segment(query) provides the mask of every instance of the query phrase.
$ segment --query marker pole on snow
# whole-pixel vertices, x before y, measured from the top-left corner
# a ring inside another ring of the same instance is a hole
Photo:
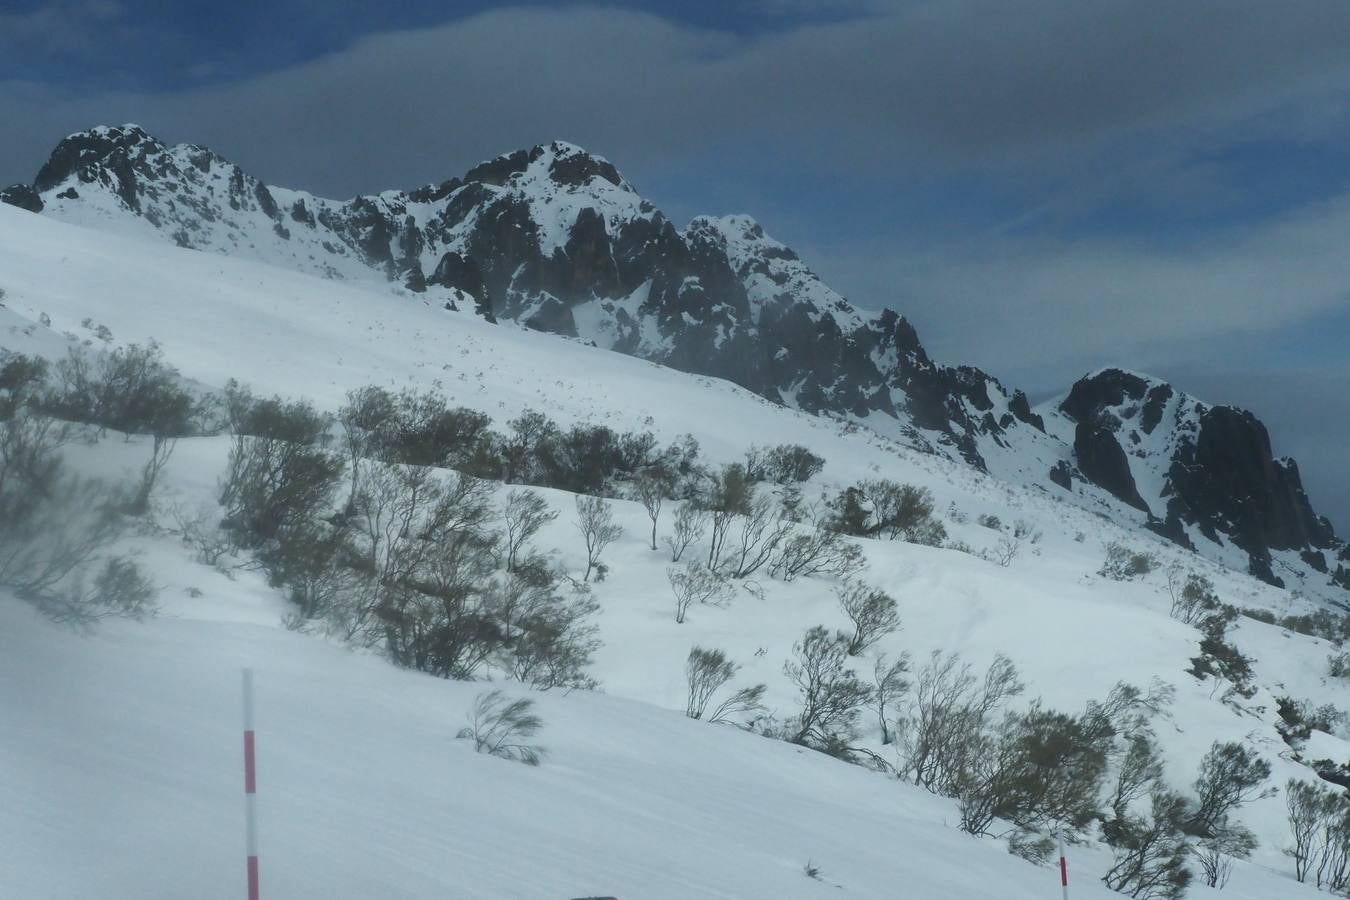
[[[251,668],[244,668],[243,673],[244,774],[246,830],[247,876],[247,900],[259,900],[259,878],[256,819],[256,777],[253,672]]]
[[[1059,862],[1059,867],[1063,896],[1063,900],[1068,900],[1068,883],[1067,864],[1063,839],[1062,832],[1057,829],[1056,836],[1058,846]]]

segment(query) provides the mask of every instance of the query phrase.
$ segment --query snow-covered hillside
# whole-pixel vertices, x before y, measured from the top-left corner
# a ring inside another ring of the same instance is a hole
[[[440,681],[281,627],[286,601],[255,572],[223,573],[194,562],[172,533],[148,529],[130,540],[160,582],[163,613],[149,623],[106,622],[89,638],[44,622],[16,598],[0,595],[0,770],[21,775],[0,780],[0,880],[26,896],[233,896],[242,867],[236,713],[238,666],[258,669],[265,884],[274,896],[657,897],[817,897],[1001,898],[1055,896],[1056,872],[1010,857],[1001,842],[960,834],[954,802],[796,746],[685,718],[684,658],[693,644],[721,647],[744,666],[736,680],[767,685],[766,706],[786,717],[796,700],[781,667],[807,627],[844,625],[827,578],[744,585],[726,607],[695,607],[684,624],[674,623],[665,554],[648,549],[643,508],[616,501],[624,536],[606,554],[610,577],[595,587],[601,646],[592,669],[605,694],[537,694],[549,756],[538,770],[476,755],[453,737],[480,685]],[[741,387],[504,323],[497,326],[386,284],[332,282],[265,264],[193,252],[73,226],[0,205],[0,350],[58,358],[70,342],[159,343],[183,376],[211,390],[236,377],[263,393],[307,398],[330,411],[362,384],[434,389],[501,422],[533,407],[557,419],[654,432],[663,443],[692,432],[712,463],[737,461],[750,446],[799,442],[827,461],[807,490],[815,494],[879,476],[928,488],[955,549],[865,539],[866,579],[899,599],[903,626],[876,649],[924,661],[932,651],[956,651],[978,668],[1004,653],[1048,707],[1076,711],[1123,680],[1145,687],[1155,676],[1175,686],[1176,700],[1155,725],[1173,787],[1186,789],[1213,741],[1243,741],[1272,763],[1271,786],[1316,776],[1293,758],[1275,730],[1278,695],[1350,708],[1350,682],[1327,677],[1328,642],[1244,617],[1231,639],[1255,662],[1254,696],[1224,703],[1222,686],[1184,673],[1201,635],[1171,617],[1163,572],[1127,583],[1099,577],[1106,543],[1123,542],[1208,575],[1226,603],[1281,615],[1320,607],[1043,490],[1008,483],[945,456],[922,453],[868,429],[778,406]],[[1262,842],[1222,896],[1245,900],[1316,895],[1291,879],[1283,794],[1247,805],[1240,816]],[[229,438],[184,439],[167,468],[156,502],[166,529],[169,509],[212,509]],[[535,541],[574,573],[585,566],[569,494],[543,490],[559,517]],[[146,453],[141,440],[68,447],[72,466],[107,475],[136,472]],[[1071,850],[1076,897],[1114,897],[1099,884],[1110,851],[1094,840]],[[1031,526],[1007,567],[983,557],[1011,535],[978,522],[989,517]],[[1317,735],[1317,756],[1350,763],[1346,735]],[[863,742],[893,757],[870,721]],[[808,860],[822,869],[819,882],[803,874]]]
[[[61,221],[266,263],[378,290],[397,290],[410,299],[573,338],[689,372],[723,378],[790,408],[847,419],[907,445],[940,453],[1024,486],[1037,487],[1131,527],[1144,527],[1228,565],[1236,565],[1272,584],[1341,603],[1350,589],[1350,547],[1316,514],[1293,461],[1276,460],[1262,424],[1242,410],[1204,405],[1157,380],[1108,369],[1087,375],[1069,390],[1073,413],[1056,403],[1033,412],[1025,395],[972,365],[947,366],[929,358],[912,325],[892,309],[868,316],[820,280],[801,257],[747,215],[696,217],[681,231],[608,160],[561,140],[501,155],[439,184],[337,201],[266,184],[210,149],[190,144],[169,146],[136,125],[96,127],[61,139],[33,182],[0,190],[0,205],[12,204]],[[1122,420],[1170,403],[1172,413],[1193,411],[1188,431],[1170,418],[1161,432],[1133,427],[1116,436]]]

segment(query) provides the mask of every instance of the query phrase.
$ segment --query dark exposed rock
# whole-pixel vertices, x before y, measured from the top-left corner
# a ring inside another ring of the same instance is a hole
[[[1141,399],[1150,385],[1140,376],[1117,369],[1107,369],[1092,376],[1086,377],[1075,383],[1059,408],[1077,423],[1094,423],[1101,410],[1122,405],[1128,399]]]
[[[1147,394],[1141,419],[1141,427],[1145,434],[1151,434],[1160,422],[1164,411],[1174,392],[1170,385],[1160,384],[1151,388]]]
[[[1248,574],[1277,588],[1285,587],[1284,581],[1274,574],[1271,558],[1268,551],[1262,552],[1249,552]]]
[[[0,190],[0,203],[11,205],[30,212],[39,213],[43,210],[44,205],[38,192],[28,185],[20,184],[15,184]]]
[[[1213,528],[1232,536],[1234,542],[1255,555],[1274,549],[1330,548],[1334,537],[1325,521],[1314,514],[1302,486],[1296,464],[1291,460],[1274,460],[1265,427],[1250,413],[1229,407],[1215,407],[1203,411],[1195,441],[1182,443],[1168,472],[1168,482],[1186,520],[1208,522]]]
[[[1008,405],[1011,413],[1019,420],[1031,425],[1041,432],[1045,432],[1045,424],[1042,416],[1031,411],[1026,394],[1019,389],[1014,391]]]
[[[535,304],[533,309],[526,312],[521,323],[530,329],[577,337],[575,321],[567,304],[553,297],[546,297],[541,301]]]
[[[1145,527],[1157,534],[1188,550],[1195,550],[1194,544],[1185,530],[1185,526],[1177,516],[1170,515],[1164,520],[1160,520],[1151,514],[1146,522]]]
[[[1072,466],[1065,460],[1059,460],[1049,471],[1048,476],[1051,482],[1069,491],[1073,491]]]
[[[1321,551],[1307,550],[1300,551],[1300,556],[1304,562],[1316,571],[1326,574],[1329,572],[1328,566],[1325,554]]]
[[[1074,450],[1077,466],[1086,479],[1104,489],[1122,501],[1148,513],[1149,508],[1139,493],[1130,469],[1127,457],[1111,430],[1080,421],[1075,429]]]
[[[558,157],[551,163],[549,171],[550,177],[559,183],[575,185],[583,184],[592,178],[599,177],[617,186],[622,183],[622,179],[615,167],[606,160],[596,158],[586,153],[578,153]]]
[[[489,303],[487,290],[484,283],[481,271],[472,259],[468,259],[455,252],[447,252],[442,257],[432,275],[428,280],[429,284],[453,288]]]

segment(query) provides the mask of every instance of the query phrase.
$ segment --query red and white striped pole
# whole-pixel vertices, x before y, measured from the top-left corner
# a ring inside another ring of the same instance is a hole
[[[259,875],[257,845],[256,810],[256,772],[255,749],[253,670],[245,667],[243,674],[244,761],[247,871],[247,900],[259,900]]]
[[[1064,900],[1068,900],[1068,883],[1067,864],[1062,833],[1061,831],[1057,830],[1056,835],[1058,845],[1059,861],[1059,869]]]

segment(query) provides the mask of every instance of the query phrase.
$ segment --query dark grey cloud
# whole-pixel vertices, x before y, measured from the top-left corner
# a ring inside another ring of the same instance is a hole
[[[319,191],[346,195],[408,181],[440,178],[483,156],[535,139],[565,135],[636,167],[658,165],[713,145],[737,142],[844,166],[959,162],[1027,166],[1029,156],[1057,165],[1109,137],[1169,127],[1190,129],[1259,113],[1344,83],[1350,60],[1350,6],[1338,0],[1307,0],[1296,5],[1260,0],[1196,0],[1180,5],[1159,0],[1003,3],[996,0],[892,3],[888,12],[746,38],[676,25],[651,15],[615,9],[507,9],[432,29],[372,36],[333,56],[217,89],[180,93],[71,98],[49,95],[38,108],[5,88],[2,109],[27,114],[25,136],[0,150],[0,171],[30,170],[49,139],[34,126],[84,117],[134,119],[173,135],[235,146],[234,154],[255,163],[274,181],[301,179]]]

